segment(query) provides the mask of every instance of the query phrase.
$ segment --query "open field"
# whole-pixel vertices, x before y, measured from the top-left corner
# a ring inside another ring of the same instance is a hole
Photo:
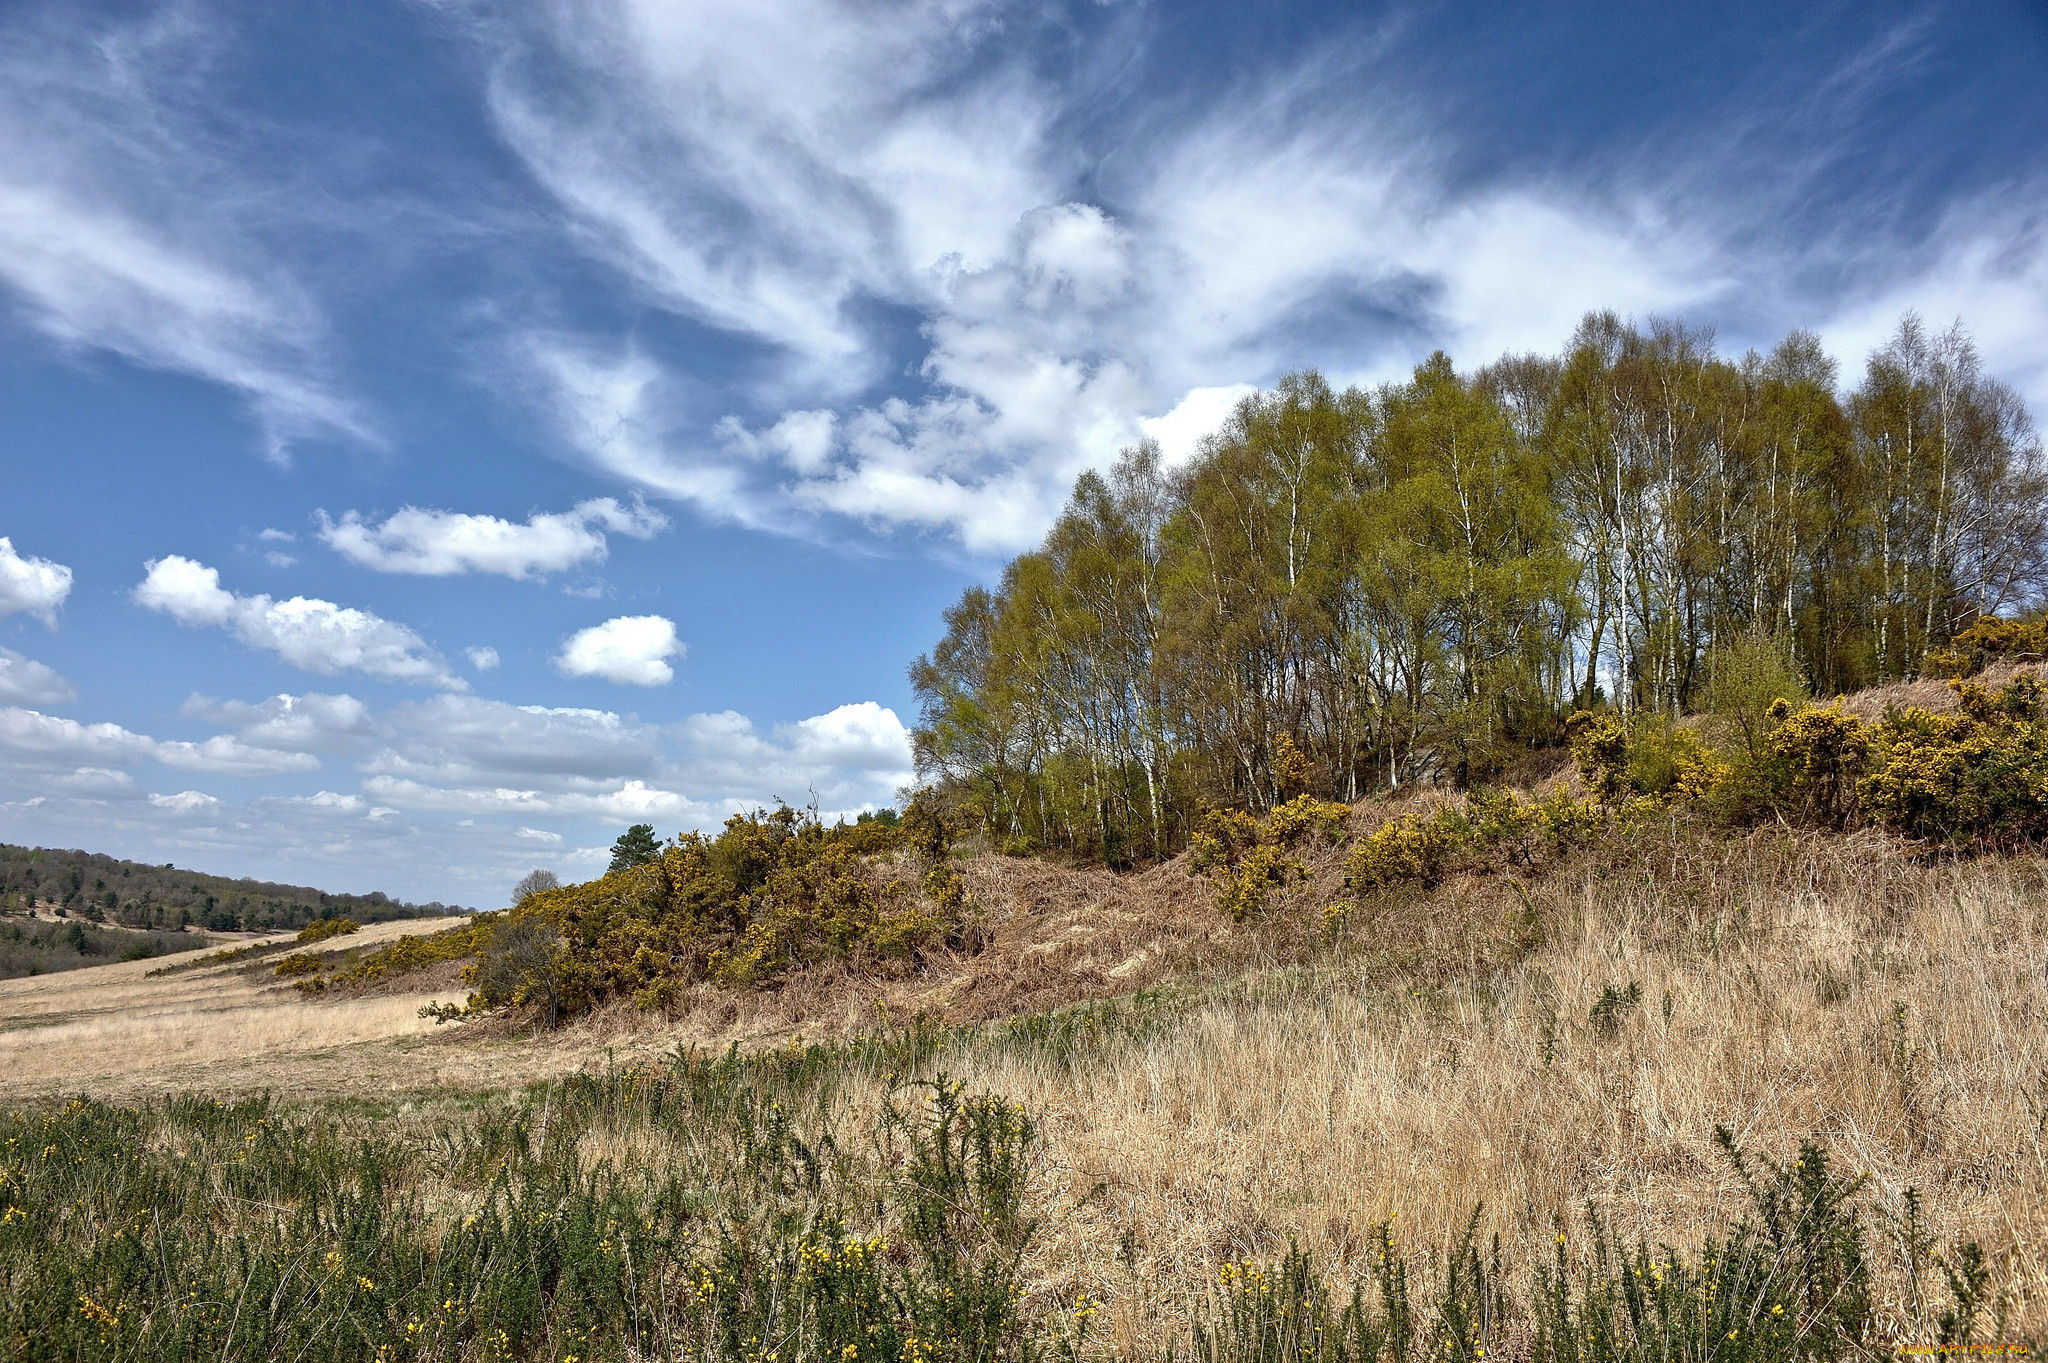
[[[314,1057],[330,1058],[365,1044],[387,1044],[432,1028],[416,1015],[426,996],[412,994],[329,1002],[312,1000],[271,976],[268,963],[206,961],[197,954],[118,963],[0,983],[0,1093],[15,1097],[60,1091],[117,1094],[197,1088],[292,1088],[294,1068]],[[377,923],[330,945],[368,945],[431,929],[416,921]],[[233,946],[289,943],[292,933],[238,940]]]

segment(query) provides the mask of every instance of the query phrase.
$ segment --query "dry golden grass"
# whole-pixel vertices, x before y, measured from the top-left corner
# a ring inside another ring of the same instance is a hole
[[[1342,967],[1278,976],[1198,1009],[1172,1032],[1070,1073],[1019,1052],[963,1055],[957,1072],[971,1084],[1008,1093],[1047,1115],[1053,1152],[1077,1185],[1102,1180],[1107,1195],[1059,1227],[1048,1268],[1112,1302],[1120,1346],[1130,1351],[1161,1343],[1184,1302],[1229,1258],[1275,1256],[1292,1236],[1336,1267],[1357,1267],[1363,1227],[1387,1217],[1419,1242],[1443,1244],[1481,1202],[1513,1261],[1536,1262],[1561,1218],[1592,1201],[1624,1231],[1686,1245],[1739,1209],[1740,1192],[1711,1140],[1724,1123],[1748,1151],[1788,1155],[1808,1136],[1871,1175],[1874,1206],[1896,1216],[1909,1186],[1937,1208],[1940,1235],[1981,1239],[2038,1329],[2048,1302],[2048,1137],[2048,1013],[2043,997],[2045,864],[2036,859],[1920,869],[1889,848],[1762,835],[1727,847],[1718,867],[1693,866],[1691,881],[1719,880],[1715,895],[1688,896],[1686,875],[1659,876],[1655,849],[1600,876],[1561,875],[1529,892],[1554,938],[1516,966],[1415,990],[1358,989]],[[1605,1040],[1588,1019],[1603,987],[1641,986],[1641,1010]],[[1883,1253],[1887,1291],[1902,1292],[1898,1268]]]
[[[267,963],[206,962],[195,956],[159,958],[0,982],[0,1095],[22,1096],[81,1091],[101,1095],[188,1088],[294,1088],[298,1066],[432,1028],[416,1014],[426,994],[330,1002],[302,994],[270,975]],[[430,928],[415,921],[376,924],[331,944],[336,949],[382,943]],[[292,934],[281,934],[258,942],[289,942]]]

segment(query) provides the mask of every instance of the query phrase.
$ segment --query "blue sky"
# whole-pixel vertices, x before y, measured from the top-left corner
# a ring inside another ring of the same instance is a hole
[[[1312,364],[1340,382],[1390,379],[1439,346],[1468,368],[1510,350],[1554,350],[1588,308],[1710,324],[1730,353],[1815,328],[1852,378],[1904,309],[1969,326],[1990,369],[2048,412],[2048,17],[2041,4],[1718,6],[1011,3],[1001,0],[738,3],[81,4],[12,0],[0,28],[0,838],[420,899],[492,905],[533,865],[586,876],[628,822],[671,833],[777,797],[839,813],[886,803],[909,777],[907,661],[932,643],[942,607],[1039,536],[1077,473],[1148,434],[1182,457],[1240,393]]]

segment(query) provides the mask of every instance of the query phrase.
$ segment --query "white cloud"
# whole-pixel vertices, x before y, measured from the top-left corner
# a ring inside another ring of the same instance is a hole
[[[465,655],[474,669],[480,672],[493,670],[499,666],[501,661],[498,651],[491,646],[471,646],[465,650]]]
[[[594,467],[650,493],[693,504],[709,516],[746,525],[763,523],[743,469],[716,453],[697,448],[683,434],[677,376],[634,347],[618,350],[595,346],[558,335],[534,333],[514,345],[511,363],[531,380],[520,388],[525,401],[538,403],[559,439]]]
[[[1196,454],[1204,438],[1218,431],[1240,401],[1258,391],[1254,384],[1240,383],[1223,386],[1199,387],[1189,390],[1173,408],[1160,416],[1141,420],[1139,424],[1145,435],[1159,445],[1163,460],[1169,467],[1184,464]]]
[[[183,716],[240,728],[242,739],[260,747],[291,752],[353,752],[363,750],[379,732],[366,703],[352,696],[308,693],[301,695],[281,694],[255,704],[191,696],[180,709]]]
[[[259,532],[258,539],[264,542],[287,543],[295,542],[296,536],[289,532],[274,528],[267,528]]]
[[[686,646],[678,639],[674,623],[662,616],[648,615],[616,618],[574,633],[563,644],[553,663],[566,676],[603,678],[617,683],[645,686],[666,685],[675,676],[667,659],[681,656]]]
[[[264,554],[265,561],[275,568],[286,569],[295,566],[298,560],[294,556],[275,551],[271,551]]]
[[[31,613],[54,625],[55,612],[68,596],[74,578],[69,567],[41,558],[23,556],[16,551],[9,537],[0,536],[0,616],[21,612]]]
[[[0,647],[0,702],[31,706],[65,704],[77,699],[76,689],[70,682],[48,666],[5,647]]]
[[[147,797],[149,805],[176,815],[193,816],[213,813],[221,807],[223,803],[216,797],[193,789],[171,794],[152,794]]]
[[[153,755],[154,741],[112,723],[85,724],[16,706],[0,707],[0,753],[5,753],[11,765],[36,767],[119,766]]]
[[[909,734],[893,711],[872,701],[843,705],[826,714],[778,728],[776,734],[797,760],[839,768],[850,768],[908,782],[912,776],[912,755]]]
[[[884,9],[816,0],[772,7],[604,0],[547,9],[548,22],[480,29],[499,56],[490,103],[501,130],[603,259],[648,300],[741,338],[781,361],[757,387],[760,415],[718,417],[706,445],[689,378],[646,349],[554,340],[528,346],[559,433],[588,460],[637,487],[752,526],[797,531],[842,517],[885,530],[942,531],[978,553],[1009,552],[1036,539],[1079,473],[1148,434],[1183,461],[1239,396],[1295,367],[1318,366],[1338,382],[1395,380],[1439,345],[1469,367],[1510,351],[1556,348],[1589,308],[1640,316],[1728,312],[1782,329],[1834,311],[1843,334],[1883,331],[1908,302],[1931,315],[1976,314],[1989,360],[2039,399],[2048,371],[2033,323],[2043,290],[2039,222],[2018,210],[1959,214],[1948,248],[1862,314],[1783,287],[1834,243],[1773,242],[1770,220],[1803,178],[1731,200],[1723,180],[1738,152],[1630,171],[1624,161],[1459,185],[1441,124],[1376,76],[1394,45],[1310,59],[1176,115],[1165,110],[1130,127],[1110,159],[1046,135],[1083,95],[1026,64],[1033,13],[1000,0],[935,0]],[[859,305],[873,301],[919,318],[926,392],[861,404],[846,395],[879,380]],[[1867,261],[1835,278],[1872,279]]]
[[[1960,317],[1976,341],[1990,371],[2013,385],[2029,402],[2038,418],[2048,414],[2048,332],[2040,323],[2048,313],[2048,212],[2036,207],[2048,201],[2048,185],[2020,193],[2005,192],[1957,206],[1943,217],[1926,249],[1870,296],[1850,300],[1815,330],[1843,364],[1845,378],[1854,381],[1862,358],[1889,339],[1903,314],[1911,309],[1939,328]]]
[[[220,587],[218,570],[175,555],[148,562],[146,579],[134,590],[135,601],[187,625],[223,627],[248,646],[273,652],[289,664],[328,676],[348,669],[386,680],[429,684],[452,690],[466,689],[467,683],[452,673],[412,630],[368,612],[302,596],[278,602],[266,594],[238,595]]]
[[[607,531],[645,540],[667,527],[666,517],[636,501],[625,506],[610,497],[587,500],[565,513],[534,513],[521,525],[498,517],[406,507],[375,526],[351,510],[336,523],[320,512],[320,539],[353,563],[382,572],[443,576],[479,571],[522,580],[605,560]]]
[[[135,788],[135,780],[128,772],[102,767],[80,767],[68,774],[44,778],[40,783],[43,787],[65,793],[79,795],[120,796],[132,793]]]
[[[653,777],[664,767],[663,745],[658,730],[608,711],[568,707],[519,706],[467,696],[442,696],[396,707],[378,721],[379,745],[362,762],[365,771],[457,785],[490,786],[544,782],[559,788],[591,789],[615,783],[622,777]]]
[[[235,776],[263,776],[317,770],[320,764],[317,758],[308,753],[258,747],[230,735],[217,735],[200,742],[158,740],[153,756],[164,765],[176,768]]]

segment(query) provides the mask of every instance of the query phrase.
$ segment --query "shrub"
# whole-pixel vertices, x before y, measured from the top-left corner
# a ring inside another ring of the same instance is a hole
[[[1601,825],[1601,810],[1593,798],[1574,798],[1560,789],[1532,802],[1509,792],[1480,791],[1469,794],[1461,805],[1448,803],[1430,814],[1406,814],[1387,821],[1356,844],[1346,864],[1346,886],[1357,894],[1409,882],[1433,887],[1450,869],[1480,870],[1497,854],[1513,865],[1531,866],[1544,856],[1564,853],[1588,839]]]
[[[1887,716],[1870,737],[1868,768],[1855,790],[1866,818],[1904,835],[1945,843],[1988,842],[2038,838],[2048,833],[2048,726],[2042,722],[2042,687],[2032,676],[2021,676],[1994,694],[1971,682],[1952,682],[1961,705],[1958,711],[1937,715],[1916,707]]]
[[[1451,824],[1440,813],[1427,815],[1410,813],[1389,820],[1357,843],[1346,865],[1347,886],[1360,891],[1411,881],[1432,887],[1438,880],[1455,845]]]
[[[1210,811],[1191,838],[1190,868],[1218,880],[1217,907],[1238,922],[1262,909],[1273,891],[1308,877],[1307,865],[1289,852],[1307,841],[1333,845],[1341,839],[1350,810],[1344,805],[1301,795],[1272,809],[1263,820],[1241,810]]]
[[[325,959],[317,953],[291,953],[281,958],[273,967],[273,974],[279,977],[289,978],[316,975],[324,968]]]
[[[1844,828],[1857,815],[1856,784],[1873,747],[1870,727],[1835,704],[1794,709],[1783,699],[1773,703],[1772,716],[1777,725],[1768,739],[1766,760],[1760,776],[1766,799],[1781,812],[1796,813],[1812,823],[1836,829]]]
[[[622,866],[589,883],[535,890],[500,915],[485,937],[459,954],[482,953],[466,974],[474,989],[465,1005],[432,1010],[441,1019],[505,1010],[531,1010],[551,1022],[616,998],[631,998],[645,1010],[672,1006],[697,981],[744,987],[769,984],[806,965],[858,955],[877,960],[904,960],[939,944],[959,942],[974,908],[964,880],[946,859],[953,826],[935,811],[915,804],[901,821],[874,819],[829,827],[787,806],[732,817],[716,838],[684,833],[645,863]],[[887,872],[883,858],[901,849],[920,867],[914,878]]]
[[[294,939],[297,944],[312,944],[338,936],[352,934],[360,930],[360,925],[354,921],[346,918],[317,919],[297,933]]]
[[[1695,729],[1674,723],[1664,716],[1631,720],[1612,713],[1596,715],[1580,712],[1567,724],[1573,755],[1582,779],[1603,804],[1617,805],[1646,800],[1657,805],[1705,799],[1729,775],[1729,766],[1708,745]]]
[[[2048,619],[2010,620],[1988,615],[1979,617],[1946,644],[1929,650],[1924,663],[1927,676],[1958,679],[1975,676],[1996,661],[2036,661],[2048,656]]]
[[[1706,711],[1732,750],[1739,744],[1738,761],[1752,769],[1764,760],[1766,740],[1775,727],[1774,704],[1782,699],[1791,707],[1807,701],[1807,688],[1789,636],[1743,635],[1713,648],[1707,660]]]

